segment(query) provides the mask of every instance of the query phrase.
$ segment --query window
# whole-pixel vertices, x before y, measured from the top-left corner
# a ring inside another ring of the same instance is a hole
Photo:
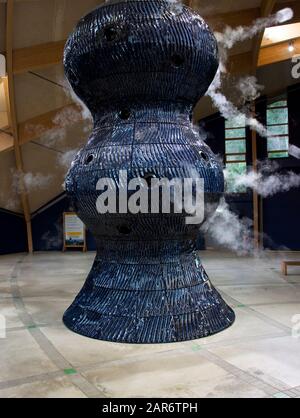
[[[226,193],[237,193],[246,192],[246,188],[242,186],[238,188],[235,183],[235,178],[241,175],[246,174],[247,170],[246,155],[246,125],[245,116],[241,116],[230,120],[225,121],[225,153],[226,161],[225,161],[227,172],[227,184]]]
[[[289,157],[289,130],[288,117],[289,119],[287,101],[286,97],[284,97],[277,101],[270,103],[267,107],[267,126],[269,134],[267,141],[268,158],[284,158]]]

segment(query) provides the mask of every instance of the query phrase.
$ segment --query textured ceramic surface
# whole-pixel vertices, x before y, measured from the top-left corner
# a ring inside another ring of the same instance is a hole
[[[87,104],[94,118],[94,129],[85,147],[78,153],[66,178],[66,189],[79,216],[95,236],[98,251],[93,267],[82,289],[63,317],[65,325],[76,332],[93,338],[119,342],[140,343],[174,342],[204,337],[223,330],[234,322],[234,314],[210,282],[195,250],[195,243],[200,225],[186,225],[186,213],[154,214],[98,214],[96,203],[99,192],[95,189],[99,178],[108,177],[119,181],[119,170],[127,170],[128,178],[189,178],[196,175],[204,179],[205,199],[205,220],[215,211],[224,189],[224,181],[222,167],[192,125],[191,116],[194,106],[212,82],[218,66],[218,53],[216,40],[203,19],[189,8],[177,6],[165,0],[130,1],[109,1],[83,18],[66,44],[64,60],[66,74],[76,94]]]

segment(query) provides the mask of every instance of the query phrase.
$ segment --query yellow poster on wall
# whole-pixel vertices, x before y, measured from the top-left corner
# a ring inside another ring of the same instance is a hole
[[[68,248],[81,248],[86,252],[86,233],[84,224],[74,212],[64,212],[64,245],[63,249],[64,251]]]

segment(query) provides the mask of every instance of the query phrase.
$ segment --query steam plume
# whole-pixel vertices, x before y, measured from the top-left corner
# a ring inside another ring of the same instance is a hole
[[[296,188],[300,186],[300,175],[294,173],[290,171],[284,174],[277,173],[266,175],[261,172],[250,171],[249,173],[235,176],[233,178],[230,173],[230,178],[233,182],[234,188],[238,189],[242,186],[250,188],[256,192],[263,197],[273,196],[274,195],[281,192],[286,192],[293,188]],[[227,170],[224,171],[225,177],[227,179],[229,175]]]
[[[247,218],[240,219],[236,214],[231,211],[224,198],[222,198],[219,207],[212,217],[204,226],[203,231],[208,233],[216,242],[224,247],[236,252],[241,255],[253,252],[253,239],[251,227],[252,227],[252,221]]]
[[[246,115],[246,125],[258,132],[260,136],[267,137],[268,135],[267,129],[248,111],[241,111],[231,102],[226,97],[221,91],[222,77],[226,72],[226,63],[228,56],[228,50],[232,48],[236,43],[252,38],[267,27],[275,25],[290,20],[293,16],[293,12],[291,8],[286,8],[279,11],[275,14],[269,17],[255,20],[251,26],[246,27],[240,26],[236,28],[226,27],[223,33],[217,32],[215,33],[220,49],[221,61],[218,72],[214,80],[207,93],[211,98],[214,104],[219,110],[226,119],[230,119]],[[254,99],[258,97],[263,87],[257,84],[255,77],[248,77],[243,79],[238,83],[238,87],[246,102]]]
[[[217,32],[215,34],[218,41],[221,46],[226,49],[231,49],[236,43],[244,41],[252,38],[262,31],[266,28],[272,26],[283,23],[293,18],[293,10],[290,8],[284,8],[273,15],[269,17],[256,19],[251,26],[246,27],[240,26],[233,28],[226,26],[225,30],[221,33]]]
[[[25,173],[12,170],[13,182],[12,186],[14,191],[18,194],[25,192],[29,192],[45,188],[53,179],[53,175],[44,175],[40,173],[34,174],[30,172]]]
[[[294,145],[290,145],[289,150],[289,155],[290,155],[297,159],[300,159],[300,148],[298,148],[298,147]]]

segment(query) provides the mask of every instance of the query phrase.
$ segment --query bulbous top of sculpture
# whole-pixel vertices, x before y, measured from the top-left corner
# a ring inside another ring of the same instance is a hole
[[[202,18],[196,13],[187,7],[177,3],[173,0],[112,0],[99,7],[81,19],[76,28],[67,41],[64,54],[65,73],[76,94],[84,101],[93,113],[109,104],[116,103],[163,101],[184,102],[194,105],[207,90],[214,77],[218,67],[218,51],[216,39]]]

